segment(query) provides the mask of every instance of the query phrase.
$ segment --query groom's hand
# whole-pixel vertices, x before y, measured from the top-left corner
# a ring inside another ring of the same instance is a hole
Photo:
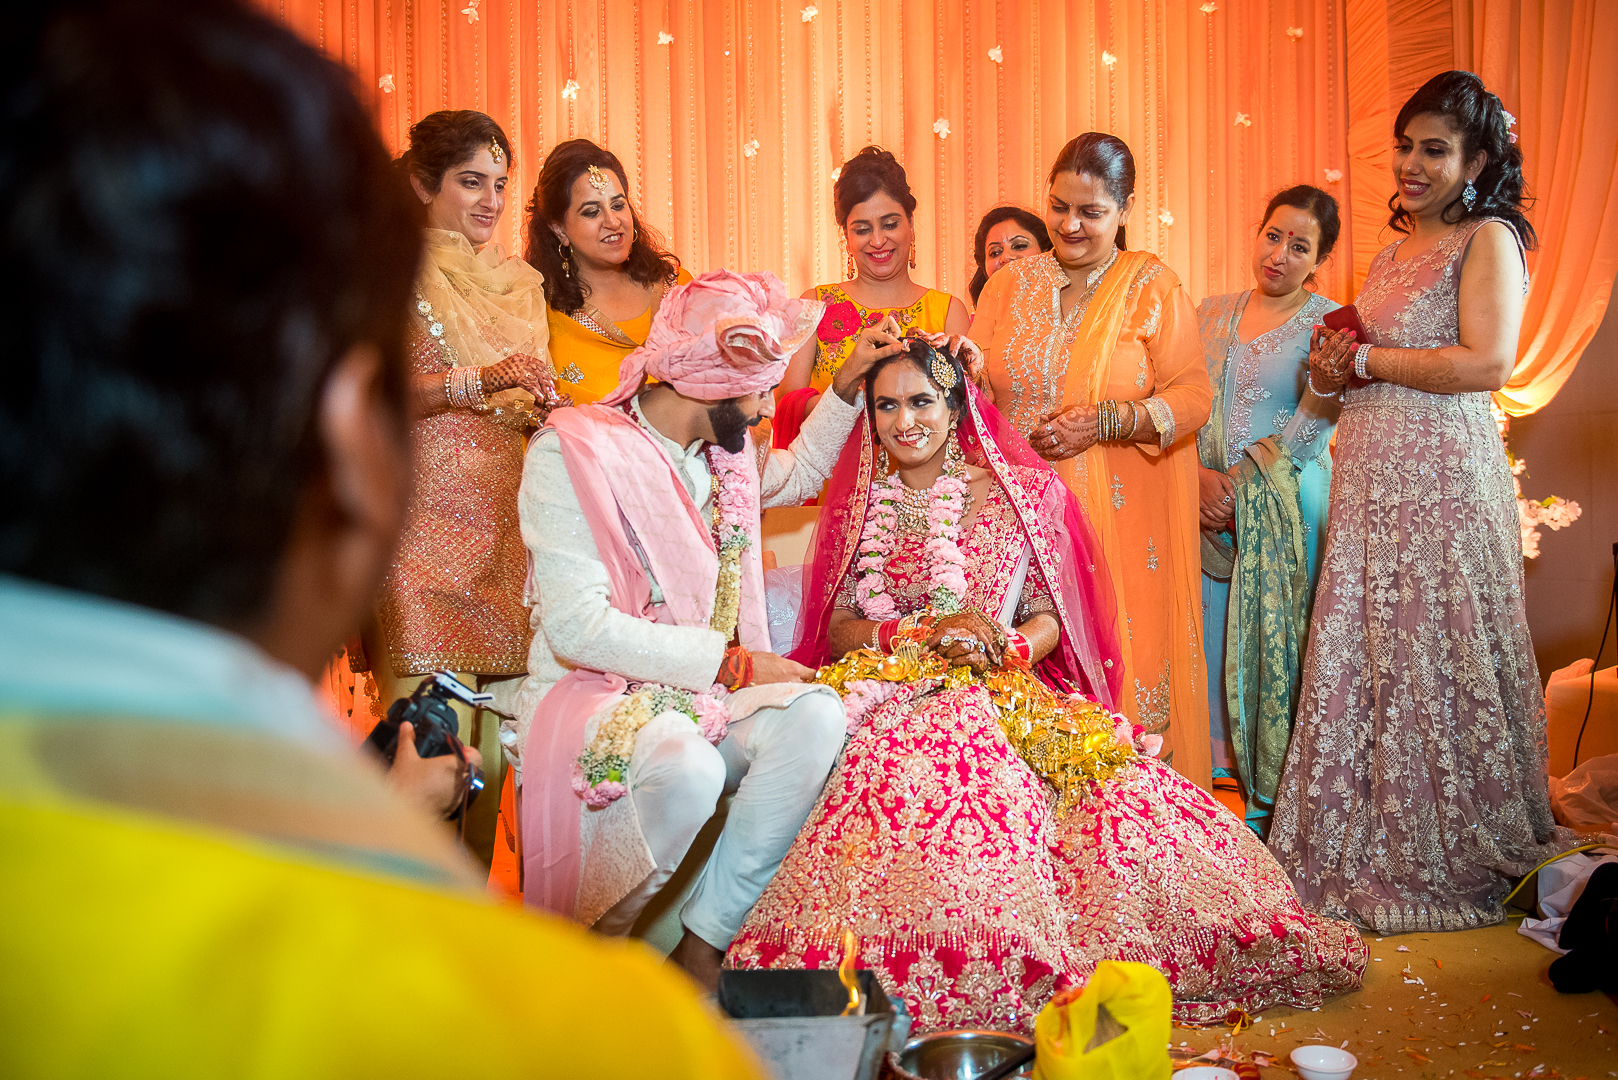
[[[896,354],[905,348],[899,327],[889,315],[876,326],[868,327],[861,332],[852,351],[833,378],[832,390],[847,403],[852,404],[857,398],[866,372],[880,359]]]
[[[773,653],[755,652],[752,654],[753,668],[753,685],[776,683],[809,682],[814,674],[813,670],[788,658]]]

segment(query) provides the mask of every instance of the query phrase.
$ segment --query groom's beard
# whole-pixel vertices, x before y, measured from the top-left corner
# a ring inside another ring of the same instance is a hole
[[[709,419],[715,435],[714,442],[729,453],[740,453],[745,449],[747,429],[757,425],[763,417],[748,418],[734,398],[714,403],[708,410]]]

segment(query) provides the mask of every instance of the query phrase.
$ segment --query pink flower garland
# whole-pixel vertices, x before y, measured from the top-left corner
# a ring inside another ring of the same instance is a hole
[[[719,534],[717,540],[720,550],[742,550],[750,545],[750,523],[755,518],[751,487],[747,470],[753,467],[746,452],[732,454],[715,445],[710,449],[710,463],[717,473],[719,482],[715,500],[719,513]]]
[[[947,615],[960,611],[966,592],[965,557],[959,548],[960,527],[965,513],[969,488],[964,480],[944,474],[933,483],[927,511],[928,533],[923,549],[927,559],[930,607],[937,613]],[[856,595],[865,618],[883,622],[898,617],[898,607],[888,591],[885,567],[893,548],[898,521],[898,508],[904,485],[897,473],[872,484],[871,501],[854,567],[858,577]]]
[[[856,593],[863,613],[869,620],[884,621],[897,618],[899,614],[897,606],[887,591],[885,569],[887,558],[891,553],[898,522],[898,508],[902,482],[896,474],[872,485],[871,500],[855,565],[858,580]]]

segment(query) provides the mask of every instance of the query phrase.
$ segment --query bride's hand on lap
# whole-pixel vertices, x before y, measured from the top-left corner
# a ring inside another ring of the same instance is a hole
[[[928,647],[946,659],[968,665],[980,672],[1000,665],[1003,660],[1004,633],[996,633],[988,617],[976,612],[964,612],[944,617],[934,624],[927,640]]]
[[[851,404],[858,395],[864,375],[877,361],[902,351],[904,346],[896,324],[889,317],[877,325],[867,328],[861,332],[851,353],[833,377],[832,388],[844,401]]]
[[[1098,433],[1098,411],[1094,406],[1074,405],[1041,418],[1029,434],[1029,445],[1044,459],[1054,461],[1073,457],[1096,444]]]
[[[758,685],[776,683],[809,682],[815,674],[813,670],[788,658],[772,653],[754,652],[750,655],[753,663],[753,676],[751,685]]]
[[[1232,520],[1234,509],[1234,488],[1232,480],[1227,474],[1199,466],[1198,474],[1199,488],[1199,515],[1201,528],[1206,531],[1217,532],[1226,529]]]

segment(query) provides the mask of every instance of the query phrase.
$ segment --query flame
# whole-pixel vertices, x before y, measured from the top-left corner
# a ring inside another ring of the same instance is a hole
[[[852,929],[845,929],[843,936],[843,956],[838,969],[839,980],[848,991],[849,1001],[841,1016],[864,1015],[864,998],[859,989],[856,974],[856,967],[858,956],[858,939]]]

